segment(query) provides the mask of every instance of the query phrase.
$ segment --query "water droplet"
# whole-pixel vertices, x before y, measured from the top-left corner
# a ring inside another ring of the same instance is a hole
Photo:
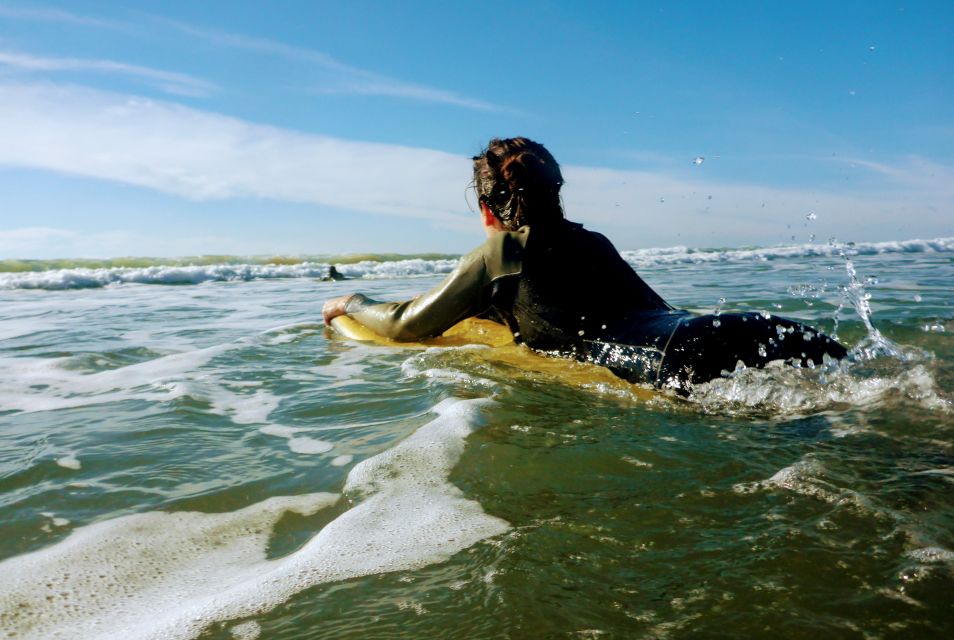
[[[874,45],[870,45],[868,48],[869,51],[873,52],[876,50],[876,46]]]
[[[815,213],[811,212],[806,215],[806,219],[810,221],[816,220],[817,219],[817,215]]]
[[[712,320],[712,326],[717,328],[721,326],[721,321],[717,318]]]
[[[725,297],[720,297],[718,301],[720,305],[723,304],[725,304],[727,300]]]
[[[697,166],[702,164],[705,160],[703,156],[697,156],[697,157],[693,159],[692,164],[697,165]]]
[[[708,195],[707,198],[708,200],[712,200],[713,195]]]
[[[853,248],[856,246],[855,243],[856,242],[850,241],[845,245],[849,248]]]
[[[872,275],[867,275],[865,278],[865,284],[868,285],[873,285],[878,284],[878,280],[876,276]]]
[[[814,233],[809,235],[809,242],[814,242],[816,236]]]
[[[584,330],[580,330],[579,332],[578,330],[578,335],[580,336],[584,336],[585,332]]]
[[[915,294],[913,299],[915,300],[913,301],[920,303],[922,300],[922,296],[919,294]]]
[[[759,344],[758,351],[759,356],[763,357],[767,357],[767,353],[766,346],[763,344]]]
[[[604,330],[607,328],[607,325],[603,324],[602,326],[601,324],[601,329]]]
[[[665,201],[663,197],[660,197],[659,200],[660,203],[664,203]]]

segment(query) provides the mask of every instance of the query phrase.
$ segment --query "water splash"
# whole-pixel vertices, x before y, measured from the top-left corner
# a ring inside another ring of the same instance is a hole
[[[854,309],[866,328],[867,335],[852,351],[853,355],[862,360],[870,360],[879,356],[889,356],[904,360],[906,356],[900,347],[885,337],[872,323],[871,295],[859,279],[852,258],[858,254],[854,250],[854,242],[849,242],[839,250],[839,254],[844,260],[849,283],[841,287],[842,296]],[[845,306],[842,302],[836,311],[835,318],[837,332],[838,312]]]

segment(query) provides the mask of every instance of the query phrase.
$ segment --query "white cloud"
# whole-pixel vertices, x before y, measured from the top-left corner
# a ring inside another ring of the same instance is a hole
[[[0,65],[21,71],[32,72],[43,71],[92,72],[122,75],[150,81],[166,92],[178,95],[199,97],[207,95],[215,89],[215,85],[190,75],[109,60],[51,57],[42,57],[8,51],[0,51]]]
[[[421,101],[447,104],[477,110],[500,112],[517,113],[517,111],[503,108],[484,101],[463,97],[453,92],[391,80],[368,74],[362,74],[363,78],[346,80],[336,87],[325,87],[317,89],[315,93],[357,95],[370,95],[394,97]]]
[[[888,178],[891,182],[913,188],[944,192],[950,196],[954,196],[954,168],[943,166],[918,156],[909,156],[905,165],[893,165],[856,158],[841,159],[851,165],[857,165]]]
[[[78,15],[64,10],[48,8],[26,7],[18,7],[0,4],[0,17],[33,21],[50,22],[127,31],[128,26],[120,22]]]
[[[0,165],[49,170],[139,186],[195,200],[250,197],[320,205],[333,208],[427,220],[433,226],[458,228],[475,224],[462,196],[471,173],[469,158],[433,150],[353,141],[260,125],[175,104],[74,87],[0,84]],[[901,178],[918,173],[914,165],[876,174],[888,176],[879,190],[862,192],[813,190],[718,182],[674,177],[664,173],[567,166],[565,196],[569,217],[607,230],[620,247],[670,246],[674,244],[735,246],[786,241],[786,226],[803,236],[811,233],[861,241],[949,235],[954,200],[947,180],[950,169],[934,171],[935,179],[913,187]],[[807,225],[807,214],[815,213],[818,219]]]
[[[460,182],[469,172],[467,159],[437,151],[371,143],[356,142],[253,124],[229,117],[172,104],[82,88],[45,85],[0,85],[0,165],[45,169],[141,186],[196,200],[253,197],[324,205],[338,208],[453,222],[453,212],[464,209]]]
[[[386,96],[456,106],[481,111],[514,113],[513,110],[481,100],[463,96],[454,92],[407,82],[382,75],[344,63],[323,52],[266,39],[201,27],[152,15],[153,20],[191,36],[222,46],[272,55],[295,61],[301,61],[312,64],[333,73],[332,83],[317,89],[318,93]]]
[[[115,230],[99,232],[84,232],[71,229],[35,227],[0,230],[0,259],[93,258],[136,256],[175,256],[217,254],[251,255],[258,252],[255,244],[223,235],[198,235],[163,237],[157,234],[146,234],[121,230]]]
[[[41,248],[45,248],[52,244],[58,244],[71,239],[76,235],[74,231],[44,227],[33,227],[8,230],[0,230],[0,256],[7,255],[28,255]]]
[[[565,196],[568,213],[585,212],[581,217],[594,223],[612,226],[624,247],[665,246],[678,243],[699,246],[733,246],[774,243],[794,239],[804,243],[812,233],[824,240],[831,236],[844,240],[882,240],[950,235],[950,219],[954,206],[954,195],[944,180],[928,181],[915,188],[896,182],[885,183],[878,191],[855,192],[846,190],[837,192],[808,188],[783,188],[766,185],[711,181],[704,178],[686,179],[651,171],[621,171],[593,168],[567,167]],[[908,174],[908,169],[898,169],[899,173]]]

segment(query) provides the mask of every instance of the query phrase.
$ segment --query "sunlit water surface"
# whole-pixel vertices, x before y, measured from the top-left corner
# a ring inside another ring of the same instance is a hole
[[[839,369],[739,371],[684,398],[597,385],[574,385],[495,362],[475,349],[396,350],[350,342],[329,334],[319,323],[321,301],[355,289],[392,300],[414,295],[437,282],[437,276],[325,283],[309,277],[182,285],[128,284],[77,290],[2,290],[0,303],[0,633],[15,638],[261,638],[838,637],[950,637],[954,629],[954,472],[952,252],[894,254],[753,259],[643,266],[639,272],[671,303],[698,311],[765,310],[811,322],[856,348],[853,363]],[[868,303],[874,332],[862,320]]]

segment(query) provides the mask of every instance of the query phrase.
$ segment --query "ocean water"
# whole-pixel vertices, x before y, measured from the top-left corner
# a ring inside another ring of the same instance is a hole
[[[322,300],[356,290],[381,298],[405,299],[433,285],[456,264],[452,256],[157,260],[0,264],[0,638],[676,638],[723,637],[942,638],[954,634],[954,239],[847,245],[833,243],[736,250],[659,249],[624,255],[671,304],[699,311],[763,310],[810,322],[852,346],[852,360],[840,366],[736,371],[681,398],[638,387],[579,382],[497,361],[483,348],[386,348],[340,339],[319,322]],[[321,282],[331,262],[351,281]]]

